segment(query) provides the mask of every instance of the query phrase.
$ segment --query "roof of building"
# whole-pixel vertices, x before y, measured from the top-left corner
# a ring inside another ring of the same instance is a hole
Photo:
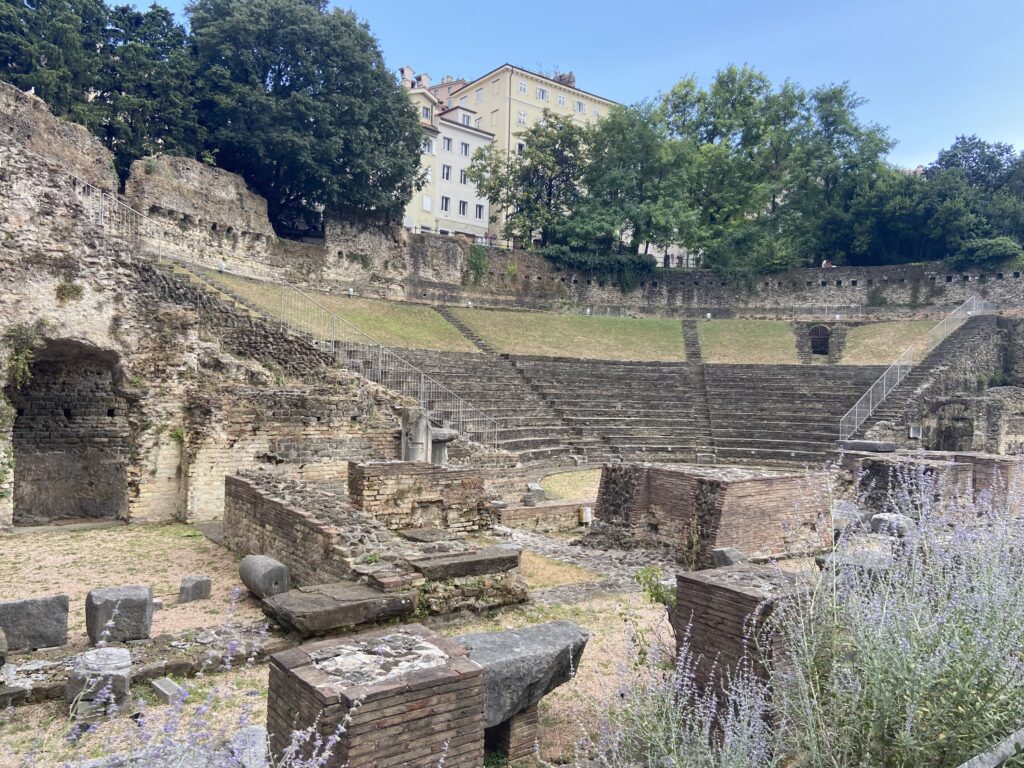
[[[493,133],[471,125],[467,125],[456,121],[445,118],[443,114],[439,116],[439,120],[449,125],[472,132],[493,140],[495,134]]]
[[[490,77],[495,73],[507,67],[513,71],[519,71],[523,73],[549,82],[554,86],[581,93],[612,105],[621,105],[617,102],[595,94],[574,86],[570,86],[553,79],[547,76],[506,62],[487,73],[469,82],[462,88],[452,94],[454,96],[463,91],[468,89],[477,83]]]

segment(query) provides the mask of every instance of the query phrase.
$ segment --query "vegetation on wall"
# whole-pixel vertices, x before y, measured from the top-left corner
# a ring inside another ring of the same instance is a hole
[[[488,257],[486,249],[478,243],[470,247],[469,253],[467,259],[468,274],[474,284],[479,285],[487,272],[488,266]]]
[[[141,12],[130,6],[108,7],[98,0],[41,0],[32,3],[10,2],[0,5],[0,76],[44,98],[54,113],[85,125],[114,152],[117,171],[124,178],[133,159],[160,152],[195,157],[241,174],[252,188],[267,199],[272,221],[283,233],[319,231],[324,212],[350,218],[397,219],[418,182],[422,133],[410,102],[387,69],[375,38],[353,13],[329,8],[317,0],[200,0],[185,7],[190,27],[176,23],[170,10],[155,4]]]
[[[35,352],[41,341],[41,334],[45,325],[40,321],[33,325],[19,323],[8,326],[0,337],[6,346],[11,350],[7,363],[7,385],[13,389],[18,390],[28,384],[31,379],[31,367],[35,358]]]

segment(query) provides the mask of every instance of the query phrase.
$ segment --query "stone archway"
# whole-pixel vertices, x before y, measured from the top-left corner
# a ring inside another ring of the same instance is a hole
[[[808,334],[810,345],[810,350],[812,355],[828,356],[830,353],[830,331],[828,327],[824,325],[815,325],[810,328]]]
[[[127,469],[130,453],[130,429],[128,421],[128,401],[119,390],[120,368],[118,354],[70,340],[50,340],[35,353],[29,382],[17,390],[9,386],[4,392],[15,410],[12,437],[14,458],[13,521],[15,525],[39,525],[60,521],[127,518]]]

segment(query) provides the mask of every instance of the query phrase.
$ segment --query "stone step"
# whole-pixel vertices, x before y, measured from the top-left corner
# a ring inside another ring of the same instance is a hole
[[[416,607],[415,592],[386,593],[354,582],[342,581],[334,583],[295,588],[268,598],[261,603],[265,614],[274,621],[304,637],[320,635],[381,623],[387,620],[412,614]]]

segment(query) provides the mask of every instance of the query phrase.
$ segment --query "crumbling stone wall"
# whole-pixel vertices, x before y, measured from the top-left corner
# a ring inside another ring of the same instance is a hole
[[[126,474],[130,448],[127,399],[117,389],[115,361],[81,348],[62,351],[51,347],[42,351],[31,369],[32,379],[21,388],[8,387],[6,394],[16,413],[13,426],[15,524],[39,524],[65,519],[88,518],[123,518],[127,512]]]
[[[817,549],[828,544],[831,531],[826,519],[827,503],[815,489],[823,479],[822,473],[790,473],[749,468],[682,465],[621,464],[604,466],[595,515],[602,522],[625,533],[636,543],[664,546],[687,568],[712,567],[714,548],[733,547],[748,556],[766,556]]]
[[[188,460],[185,479],[189,520],[217,519],[225,508],[224,477],[255,466],[287,468],[295,478],[330,483],[344,492],[350,459],[398,458],[400,454],[400,426],[396,415],[386,402],[378,403],[363,390],[356,388],[340,393],[330,387],[284,389],[247,387],[232,389],[224,388],[213,393],[198,391],[190,394],[186,432]]]
[[[813,363],[817,359],[823,359],[829,364],[837,364],[842,358],[845,349],[848,328],[859,323],[804,321],[793,321],[791,324],[794,335],[798,360],[803,364]],[[817,327],[825,327],[828,331],[828,354],[823,356],[812,353],[811,330]]]
[[[1012,386],[991,388],[979,395],[965,395],[943,398],[929,404],[922,422],[923,446],[929,450],[960,451],[981,451],[996,454],[1015,455],[1024,453],[1024,389]]]
[[[477,470],[440,467],[424,462],[351,462],[349,468],[348,479],[349,497],[356,507],[394,530],[413,528],[434,527],[457,531],[474,531],[490,525],[491,521],[483,477]]]

